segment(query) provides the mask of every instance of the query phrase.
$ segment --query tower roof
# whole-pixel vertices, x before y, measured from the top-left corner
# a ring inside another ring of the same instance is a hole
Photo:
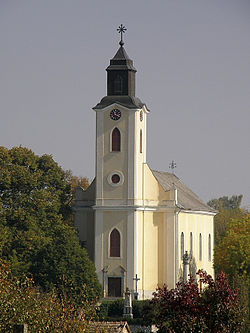
[[[133,65],[133,61],[129,57],[127,53],[124,48],[123,35],[127,29],[121,24],[117,30],[121,35],[121,39],[119,43],[119,47],[114,57],[110,61],[110,65],[106,68],[107,74],[107,94],[93,109],[101,109],[115,103],[122,105],[128,108],[142,108],[145,104],[140,101],[135,95],[135,78],[136,70]]]
[[[110,65],[108,66],[106,70],[108,71],[115,70],[115,71],[122,70],[127,70],[131,71],[136,72],[136,70],[133,65],[133,62],[129,57],[124,47],[122,46],[120,46],[114,57],[110,60]]]
[[[120,47],[115,55],[112,59],[113,60],[123,60],[127,59],[130,60],[130,59],[123,46],[120,46]]]

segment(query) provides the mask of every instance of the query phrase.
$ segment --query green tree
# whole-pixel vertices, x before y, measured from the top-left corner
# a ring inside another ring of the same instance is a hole
[[[208,205],[217,210],[218,210],[218,214],[215,216],[214,221],[214,235],[215,245],[219,243],[226,233],[227,224],[233,219],[240,219],[244,217],[247,213],[245,210],[240,208],[241,203],[243,195],[235,195],[230,198],[227,196],[220,197],[219,199],[213,199],[208,202]]]
[[[224,237],[218,245],[216,245],[214,252],[214,263],[217,271],[223,270],[231,277],[238,275],[247,278],[250,273],[250,214],[249,214],[240,219],[233,219],[227,223],[226,233]]]
[[[73,285],[79,291],[86,283],[89,297],[99,296],[101,288],[97,280],[93,263],[89,259],[85,250],[80,245],[75,229],[66,222],[73,216],[70,203],[72,198],[71,185],[67,180],[65,173],[49,155],[37,156],[31,150],[21,147],[16,147],[9,150],[0,146],[0,229],[1,233],[0,256],[11,262],[13,273],[19,276],[32,275],[36,284],[40,285],[45,290],[51,290],[55,285],[58,289],[66,282]]]
[[[246,313],[246,320],[249,315],[249,295],[250,281],[249,277],[250,245],[250,227],[249,212],[240,208],[242,196],[241,195],[230,198],[226,197],[211,200],[208,204],[209,204],[220,211],[215,217],[215,222],[214,226],[215,230],[214,263],[215,272],[217,274],[222,270],[227,273],[231,285],[239,290],[239,300],[243,313]]]
[[[21,324],[28,324],[28,331],[32,333],[43,332],[84,332],[87,326],[89,321],[95,313],[94,305],[84,301],[81,305],[81,313],[75,308],[70,299],[61,295],[60,299],[55,292],[46,293],[42,292],[35,288],[32,280],[27,278],[20,284],[20,280],[13,276],[9,266],[6,262],[0,260],[0,332],[13,332],[14,325]]]
[[[208,202],[208,205],[217,210],[228,209],[233,209],[231,210],[239,209],[242,201],[243,195],[233,195],[230,199],[228,196],[224,196],[217,199],[213,199]]]

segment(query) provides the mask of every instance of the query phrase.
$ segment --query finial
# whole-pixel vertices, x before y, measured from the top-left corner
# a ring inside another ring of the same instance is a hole
[[[174,161],[173,159],[172,161],[169,165],[169,168],[172,169],[172,173],[174,173],[174,168],[178,167],[177,166],[177,165]]]
[[[122,46],[124,45],[123,38],[123,32],[124,34],[127,29],[123,25],[122,23],[118,28],[117,30],[119,34],[120,32],[121,35],[121,39],[119,43],[121,47]]]

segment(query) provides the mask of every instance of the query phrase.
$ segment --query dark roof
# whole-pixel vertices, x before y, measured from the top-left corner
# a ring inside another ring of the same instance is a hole
[[[177,190],[177,199],[178,205],[180,205],[183,209],[187,210],[196,211],[200,211],[216,213],[216,211],[209,206],[204,202],[193,192],[175,175],[171,173],[152,170],[151,170],[153,174],[158,181],[164,189],[166,191],[170,191],[168,190],[173,189],[173,183]]]
[[[123,46],[121,46],[118,50],[114,57],[113,56],[112,60],[122,60],[127,59],[125,60],[130,60],[130,59]]]
[[[106,70],[108,71],[117,70],[127,70],[135,72],[137,71],[133,65],[133,61],[130,59],[123,46],[121,46],[116,53],[114,57],[110,60],[110,64],[107,68]]]
[[[145,105],[139,98],[131,96],[125,95],[123,96],[106,96],[102,98],[102,100],[92,109],[101,109],[106,107],[112,104],[117,103],[127,108],[133,109],[137,108],[141,108]]]
[[[87,329],[89,333],[103,332],[104,329],[106,331],[104,332],[109,332],[114,333],[118,332],[125,333],[132,333],[127,322],[90,322]]]

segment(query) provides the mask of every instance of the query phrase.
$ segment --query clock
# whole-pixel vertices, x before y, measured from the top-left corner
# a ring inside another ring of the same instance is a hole
[[[121,111],[118,109],[113,109],[110,113],[110,118],[113,120],[119,120],[121,117]]]

